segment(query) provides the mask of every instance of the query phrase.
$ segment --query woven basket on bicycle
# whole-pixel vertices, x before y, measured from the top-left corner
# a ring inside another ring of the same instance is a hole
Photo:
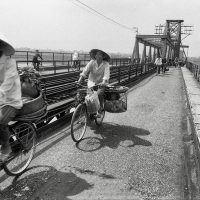
[[[127,111],[127,95],[128,87],[122,86],[109,86],[106,90],[105,94],[106,96],[105,106],[104,107],[105,111],[113,113],[119,113]]]
[[[24,119],[22,120],[33,121],[38,120],[43,117],[47,114],[47,104],[46,99],[41,87],[39,78],[40,76],[37,71],[31,67],[27,66],[20,69],[19,72],[21,82],[22,98],[23,106],[20,110],[18,115],[17,118],[19,120]]]

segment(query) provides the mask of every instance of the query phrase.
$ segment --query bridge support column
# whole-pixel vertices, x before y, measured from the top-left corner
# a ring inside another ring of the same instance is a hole
[[[146,71],[146,44],[144,44],[143,52],[142,54],[141,63],[143,68],[142,72],[143,71],[144,74]]]
[[[131,60],[131,63],[139,63],[140,59],[139,54],[139,42],[137,38],[136,37],[135,42],[134,48]]]

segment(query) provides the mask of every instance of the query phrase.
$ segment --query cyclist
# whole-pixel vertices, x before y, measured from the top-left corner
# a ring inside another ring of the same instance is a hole
[[[40,55],[38,50],[36,50],[36,52],[34,56],[33,57],[32,62],[35,70],[39,71],[40,60],[43,60],[41,55]]]
[[[90,61],[83,70],[83,71],[80,75],[80,77],[78,81],[78,83],[82,83],[82,82],[86,77],[88,74],[88,88],[95,86],[96,84],[100,84],[101,86],[102,87],[98,88],[97,92],[99,99],[100,105],[100,109],[97,114],[97,117],[100,117],[100,114],[103,108],[104,97],[103,96],[105,91],[105,87],[108,83],[110,78],[110,70],[109,63],[110,57],[108,54],[101,50],[97,49],[93,49],[90,51],[90,55],[91,59]]]
[[[0,159],[1,161],[5,161],[9,156],[12,151],[9,142],[10,133],[8,127],[8,123],[15,117],[18,112],[18,111],[22,106],[21,90],[20,79],[18,74],[15,60],[11,58],[11,56],[15,51],[11,44],[8,43],[6,38],[2,35],[0,33],[0,138],[1,150]]]

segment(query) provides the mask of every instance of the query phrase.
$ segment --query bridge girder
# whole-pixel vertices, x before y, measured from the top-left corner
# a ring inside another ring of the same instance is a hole
[[[137,60],[141,60],[139,57],[139,43],[141,43],[144,45],[144,49],[146,49],[146,46],[149,46],[150,48],[154,48],[154,53],[156,48],[157,50],[157,55],[159,51],[160,52],[162,57],[165,57],[169,59],[174,59],[175,57],[179,57],[180,52],[180,48],[187,48],[187,46],[186,45],[182,45],[181,38],[181,34],[183,34],[183,32],[181,28],[184,27],[182,24],[185,20],[166,20],[166,21],[165,25],[162,25],[158,26],[157,25],[159,32],[153,35],[136,35],[135,45],[137,45],[137,48],[134,47],[133,53],[132,56],[132,62],[135,58]],[[146,51],[145,54],[143,51],[142,56],[146,55]],[[186,33],[189,35],[188,31]],[[188,26],[186,27],[190,27],[192,26]]]

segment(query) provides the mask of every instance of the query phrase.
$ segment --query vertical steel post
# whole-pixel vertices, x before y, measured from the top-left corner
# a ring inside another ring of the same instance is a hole
[[[121,70],[121,66],[119,66],[118,69],[118,82],[120,85],[120,80]]]
[[[26,54],[27,66],[29,63],[29,59],[28,52],[27,50]]]
[[[146,70],[146,44],[144,44],[144,46],[141,60],[140,64],[142,65],[143,71],[145,74]]]
[[[131,59],[131,63],[136,63],[134,62],[139,63],[139,58],[140,60],[139,53],[139,42],[137,36],[135,39],[135,43],[132,55]]]

